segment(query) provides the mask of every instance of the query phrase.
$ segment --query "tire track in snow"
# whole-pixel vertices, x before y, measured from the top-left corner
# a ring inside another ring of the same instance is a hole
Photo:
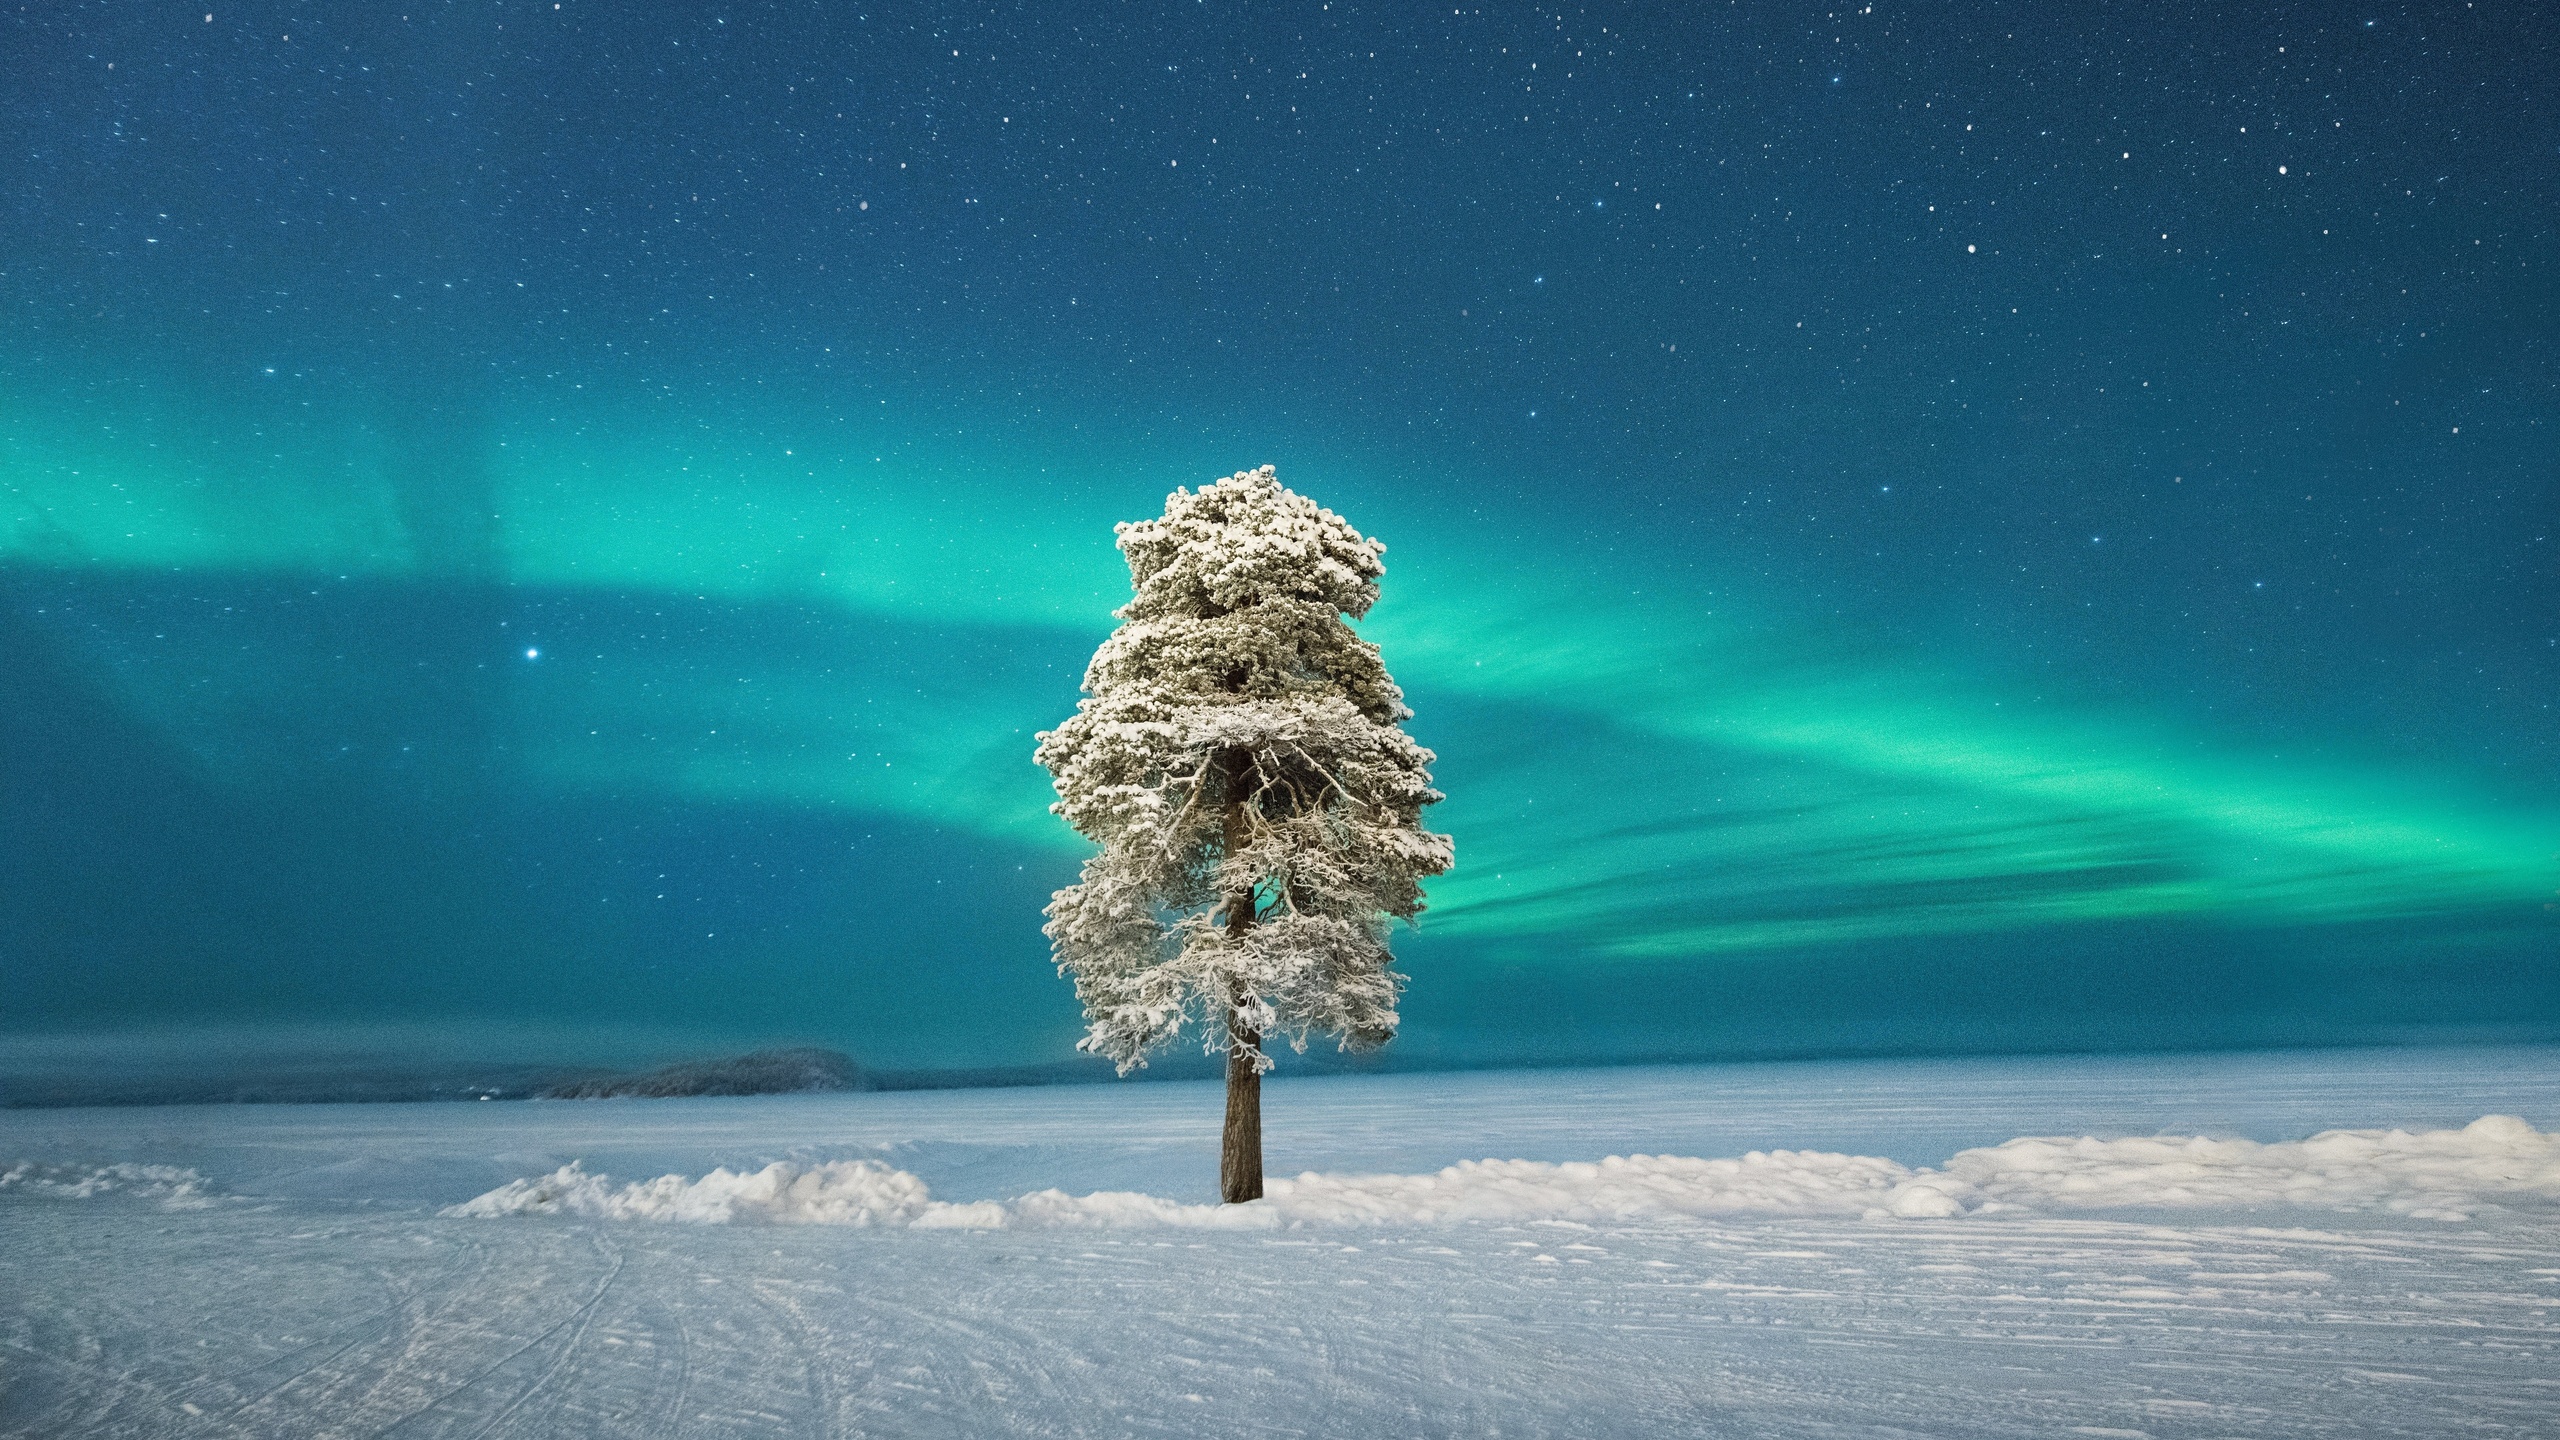
[[[824,1440],[841,1433],[866,1434],[865,1427],[849,1424],[846,1397],[834,1378],[826,1328],[811,1321],[791,1292],[808,1282],[778,1278],[756,1280],[747,1288],[766,1315],[776,1318],[795,1339],[792,1351],[800,1363],[804,1387],[813,1411],[804,1419],[811,1440]]]
[[[485,1440],[495,1429],[556,1380],[581,1341],[598,1307],[622,1274],[627,1253],[600,1230],[590,1229],[587,1242],[608,1261],[603,1277],[581,1303],[569,1313],[453,1388],[373,1432],[376,1437],[387,1437],[469,1395],[520,1358],[539,1349],[569,1331],[565,1341],[537,1375],[469,1435],[469,1440]]]
[[[563,1327],[574,1325],[548,1364],[537,1377],[486,1423],[471,1433],[470,1440],[482,1440],[535,1397],[553,1385],[571,1357],[577,1353],[603,1301],[622,1274],[628,1257],[623,1246],[614,1243],[599,1230],[592,1235],[592,1243],[610,1257],[610,1266],[592,1294],[571,1316],[491,1369],[490,1374],[547,1341]]]
[[[694,1342],[691,1328],[679,1306],[669,1306],[666,1312],[672,1320],[678,1348],[678,1372],[674,1398],[666,1409],[661,1433],[670,1436],[680,1433],[683,1427],[690,1398],[694,1366]]]
[[[404,1371],[404,1363],[434,1347],[439,1318],[484,1288],[480,1280],[494,1268],[486,1241],[478,1238],[454,1245],[450,1259],[420,1280],[402,1274],[410,1257],[396,1250],[374,1265],[398,1297],[383,1313],[375,1334],[357,1336],[220,1416],[207,1418],[198,1434],[226,1433],[258,1440],[326,1428],[338,1416],[361,1416]],[[287,1407],[287,1397],[310,1396]]]
[[[238,1425],[249,1411],[309,1378],[360,1345],[380,1347],[397,1335],[404,1344],[415,1334],[419,1322],[417,1308],[421,1296],[453,1291],[457,1277],[472,1269],[485,1252],[481,1245],[464,1245],[423,1283],[402,1278],[398,1267],[386,1267],[383,1273],[396,1298],[380,1311],[273,1360],[242,1373],[243,1378],[274,1367],[349,1332],[371,1328],[373,1335],[354,1334],[321,1358],[295,1368],[292,1373],[254,1396],[243,1397],[221,1416],[207,1416],[198,1431],[202,1434],[223,1423]],[[194,1413],[186,1396],[177,1408]]]
[[[0,1348],[18,1352],[24,1362],[82,1382],[81,1386],[67,1387],[52,1401],[51,1407],[32,1417],[32,1423],[23,1423],[11,1413],[21,1405],[19,1384],[0,1365],[0,1421],[7,1422],[0,1435],[51,1436],[105,1432],[115,1411],[136,1393],[147,1398],[156,1412],[176,1409],[165,1390],[148,1381],[45,1352],[19,1341],[0,1341]],[[85,1395],[95,1402],[86,1420],[66,1420],[61,1413]]]

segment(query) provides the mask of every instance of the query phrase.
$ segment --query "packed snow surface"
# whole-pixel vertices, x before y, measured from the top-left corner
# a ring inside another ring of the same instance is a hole
[[[1212,1205],[1217,1092],[1187,1083],[725,1100],[0,1112],[0,1436],[1426,1435],[2285,1436],[2552,1434],[2560,1364],[2560,1066],[2549,1050],[1789,1067],[1273,1080],[1267,1095],[1273,1161],[1297,1172],[1252,1206]]]

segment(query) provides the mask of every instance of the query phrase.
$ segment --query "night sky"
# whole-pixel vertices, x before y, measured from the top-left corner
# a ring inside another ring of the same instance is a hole
[[[28,4],[0,32],[0,1031],[25,1050],[131,1036],[615,1061],[814,1041],[891,1068],[1064,1062],[1080,1016],[1049,964],[1038,911],[1081,856],[1030,757],[1128,590],[1110,524],[1157,513],[1168,490],[1260,464],[1391,545],[1383,599],[1364,626],[1410,694],[1459,853],[1406,957],[1405,1064],[2560,1037],[2560,17],[2515,0],[2427,7],[1063,5],[212,4]]]

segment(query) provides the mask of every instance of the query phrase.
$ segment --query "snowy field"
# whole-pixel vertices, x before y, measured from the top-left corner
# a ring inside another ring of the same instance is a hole
[[[2506,1049],[2123,1060],[1884,1063],[1272,1080],[1266,1098],[1272,1199],[1214,1208],[1216,1089],[1167,1083],[765,1099],[0,1112],[0,1436],[1222,1436],[2560,1436],[2560,1138],[2560,1053]]]

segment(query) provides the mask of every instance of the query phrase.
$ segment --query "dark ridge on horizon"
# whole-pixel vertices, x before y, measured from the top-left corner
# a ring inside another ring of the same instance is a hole
[[[761,1050],[737,1057],[677,1063],[642,1072],[564,1081],[543,1088],[534,1098],[576,1100],[638,1098],[737,1097],[776,1094],[843,1092],[875,1088],[860,1066],[842,1052],[817,1047],[794,1047]]]
[[[645,1071],[617,1072],[590,1065],[420,1065],[372,1070],[316,1066],[240,1067],[206,1075],[0,1072],[0,1109],[249,1104],[365,1104],[503,1100],[733,1098],[773,1095],[1009,1088],[1153,1081],[1208,1081],[1222,1073],[1217,1059],[1188,1053],[1162,1057],[1123,1078],[1089,1058],[1035,1065],[874,1070],[823,1047],[784,1047],[725,1058],[678,1062]],[[2006,1048],[1899,1046],[1776,1047],[1748,1052],[1626,1054],[1607,1058],[1529,1057],[1478,1061],[1321,1053],[1285,1057],[1282,1075],[1309,1078],[1344,1075],[1776,1065],[1909,1061],[2257,1054],[2437,1048],[2560,1047],[2560,1030],[2536,1025],[2456,1027],[2416,1026],[2391,1035],[2306,1035],[2291,1043],[2164,1045],[2156,1043]]]

